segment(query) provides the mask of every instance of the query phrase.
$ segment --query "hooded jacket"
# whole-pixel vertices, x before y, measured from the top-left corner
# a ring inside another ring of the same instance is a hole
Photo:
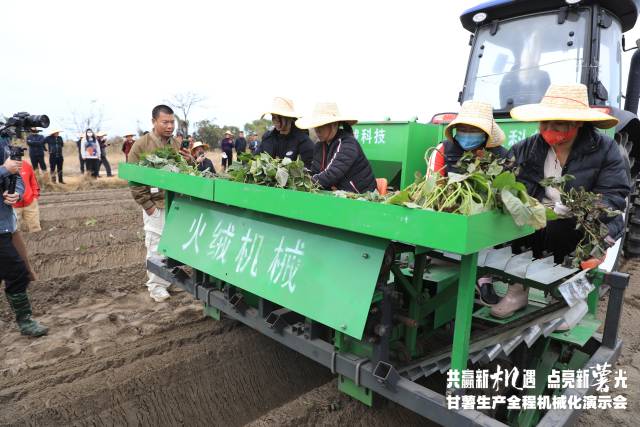
[[[311,170],[314,179],[325,189],[335,189],[358,193],[370,192],[376,190],[376,181],[371,166],[360,145],[353,134],[340,129],[330,143],[319,142],[315,146],[313,161]]]
[[[266,132],[262,137],[262,141],[257,148],[255,154],[266,152],[274,158],[278,158],[282,159],[287,157],[295,161],[299,156],[307,169],[311,169],[314,153],[314,144],[309,137],[308,132],[300,129],[292,125],[291,130],[287,135],[283,135],[278,131],[274,129]]]
[[[562,175],[571,174],[576,178],[567,183],[567,189],[583,187],[587,191],[601,194],[603,203],[613,209],[624,212],[626,205],[626,199],[631,189],[626,167],[616,142],[596,129],[591,125],[585,124],[580,130],[573,145],[570,153],[562,170]],[[544,177],[544,165],[547,154],[550,147],[538,133],[512,146],[508,157],[515,157],[516,162],[520,169],[518,180],[526,185],[528,193],[540,201],[545,197],[545,188],[539,183]],[[624,223],[622,216],[602,219],[607,225],[611,237],[616,239],[622,236],[624,228]]]

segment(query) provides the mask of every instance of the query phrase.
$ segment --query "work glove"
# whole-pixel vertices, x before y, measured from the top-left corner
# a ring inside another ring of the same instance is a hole
[[[570,216],[570,209],[566,206],[560,202],[555,202],[553,210],[554,210],[554,213],[562,217],[565,217]]]

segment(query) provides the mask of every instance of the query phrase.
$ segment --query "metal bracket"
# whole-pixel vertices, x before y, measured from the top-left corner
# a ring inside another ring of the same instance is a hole
[[[375,379],[386,387],[392,390],[395,390],[397,383],[400,378],[398,373],[392,365],[388,363],[383,361],[379,361],[376,366],[373,372],[373,375]]]
[[[230,298],[229,302],[234,308],[238,313],[243,314],[245,313],[248,307],[244,300],[244,296],[240,293],[236,293]]]

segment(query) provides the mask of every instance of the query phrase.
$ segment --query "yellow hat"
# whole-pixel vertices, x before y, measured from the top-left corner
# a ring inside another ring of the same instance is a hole
[[[317,128],[326,124],[338,122],[345,122],[351,125],[356,124],[358,120],[341,114],[336,103],[330,102],[328,103],[317,103],[311,115],[299,118],[295,123],[298,128],[303,129]]]
[[[484,131],[488,136],[486,147],[491,148],[499,146],[503,144],[505,140],[505,135],[501,128],[495,121],[493,115],[493,110],[491,104],[485,102],[469,100],[463,103],[459,112],[455,119],[445,128],[445,135],[449,140],[453,140],[453,136],[452,132],[454,127],[458,124],[464,124],[476,127]]]
[[[260,117],[263,118],[267,115],[277,114],[276,115],[294,118],[299,118],[300,116],[295,110],[293,101],[287,98],[281,97],[275,97],[272,102],[271,108]]]
[[[551,84],[539,104],[529,104],[516,107],[511,110],[511,115],[514,119],[528,122],[551,121],[567,121],[590,122],[596,127],[604,129],[610,128],[614,126],[618,123],[618,119],[589,106],[587,87],[582,84],[571,84],[565,85]]]

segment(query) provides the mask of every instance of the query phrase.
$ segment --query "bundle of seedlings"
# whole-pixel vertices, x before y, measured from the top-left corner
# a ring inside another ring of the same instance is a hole
[[[575,178],[571,175],[565,175],[559,178],[547,178],[540,182],[542,186],[555,188],[560,194],[561,202],[563,206],[562,213],[555,216],[560,219],[571,218],[576,222],[575,229],[581,231],[583,235],[576,248],[571,261],[572,266],[579,267],[581,262],[592,258],[603,259],[609,246],[605,239],[608,235],[608,228],[603,220],[607,218],[611,218],[621,214],[621,212],[610,208],[602,200],[602,195],[587,191],[582,188],[567,188],[567,183]]]
[[[512,160],[497,158],[487,151],[481,157],[467,152],[456,165],[456,170],[460,173],[450,172],[444,177],[434,173],[425,176],[417,175],[414,183],[405,189],[390,196],[385,203],[402,205],[411,208],[418,208],[467,215],[471,215],[496,209],[500,209],[511,215],[517,226],[531,225],[536,229],[545,228],[548,214],[547,209],[533,197],[529,196],[524,185],[516,180],[516,172]]]
[[[246,155],[241,155],[240,160],[230,166],[222,177],[233,181],[247,183],[276,187],[308,192],[318,192],[319,186],[312,179],[301,160],[294,161],[289,158],[280,159],[271,157],[268,153],[263,152],[256,156]]]
[[[215,177],[215,175],[211,173],[201,173],[196,166],[189,165],[185,159],[175,149],[170,146],[166,146],[158,149],[150,153],[143,153],[140,157],[138,165],[158,169],[169,171],[169,172],[180,173],[196,176]]]

